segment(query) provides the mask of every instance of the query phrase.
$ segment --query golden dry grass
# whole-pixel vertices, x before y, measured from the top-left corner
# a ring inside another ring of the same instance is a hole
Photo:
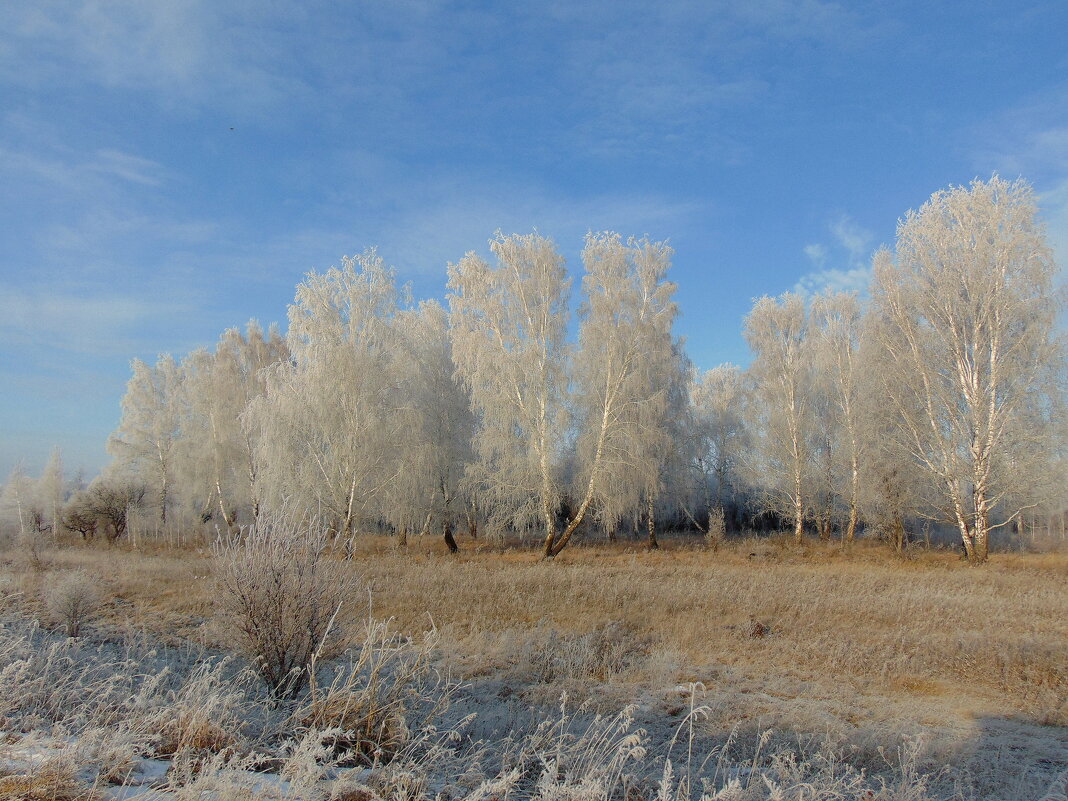
[[[468,548],[452,557],[435,541],[415,541],[403,552],[386,538],[366,537],[350,564],[372,588],[375,616],[395,618],[400,629],[415,633],[434,625],[442,631],[459,671],[487,675],[513,661],[517,640],[540,625],[565,632],[587,632],[615,621],[637,638],[651,643],[650,675],[636,680],[704,683],[725,726],[738,720],[777,726],[805,716],[810,727],[889,720],[917,725],[965,726],[978,719],[1007,717],[1038,724],[1068,725],[1068,554],[999,554],[981,569],[967,566],[952,552],[920,552],[911,559],[896,559],[880,546],[811,543],[800,549],[776,539],[734,541],[714,553],[671,539],[656,553],[625,544],[572,547],[551,563],[527,549]],[[205,551],[70,548],[50,553],[54,570],[83,569],[102,580],[114,600],[106,612],[111,625],[222,643],[210,625],[212,602],[211,561]],[[28,599],[48,580],[47,574],[19,578]]]
[[[81,784],[70,770],[50,764],[46,764],[31,772],[5,774],[0,771],[0,801],[97,801],[103,797],[96,791]]]

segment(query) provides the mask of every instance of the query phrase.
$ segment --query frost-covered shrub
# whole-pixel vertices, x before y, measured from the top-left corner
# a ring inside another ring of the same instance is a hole
[[[46,599],[48,608],[55,622],[63,626],[68,637],[79,637],[83,627],[97,615],[102,599],[101,594],[94,580],[82,571],[75,571],[64,576],[48,593]]]
[[[213,550],[218,562],[217,610],[220,621],[239,651],[252,662],[273,696],[279,700],[298,696],[307,681],[308,667],[316,656],[330,651],[330,625],[340,607],[355,596],[358,582],[345,565],[327,554],[328,532],[320,524],[283,516],[265,519],[246,530],[241,538],[217,544]]]
[[[707,529],[704,537],[706,545],[710,550],[714,551],[718,550],[725,537],[726,532],[725,515],[722,507],[716,507],[709,512]]]

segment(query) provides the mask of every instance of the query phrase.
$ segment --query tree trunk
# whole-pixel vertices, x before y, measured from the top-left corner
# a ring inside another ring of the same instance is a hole
[[[459,550],[458,546],[453,536],[451,523],[445,522],[443,526],[443,534],[444,540],[451,554],[452,553],[457,553]]]
[[[543,518],[545,526],[545,536],[543,550],[543,558],[549,559],[555,556],[554,548],[556,540],[556,531],[555,522],[551,513],[548,509],[547,505],[543,504]]]
[[[846,543],[850,543],[854,542],[859,515],[855,496],[851,500],[849,517],[845,534],[844,539]]]
[[[972,559],[975,564],[981,564],[986,562],[988,558],[989,540],[989,511],[985,493],[979,491],[976,495],[976,520],[973,532],[973,541],[974,545]]]
[[[350,537],[352,534],[354,510],[354,499],[357,480],[355,474],[350,484],[346,506],[346,513],[342,532],[345,537]]]
[[[228,530],[232,529],[234,523],[234,519],[228,513],[224,504],[221,486],[218,476],[216,478],[216,490],[218,495],[219,509]]]
[[[969,561],[974,561],[974,536],[963,507],[960,496],[958,485],[953,481],[948,481],[948,488],[953,504],[954,514],[962,539],[962,545],[965,556]]]
[[[794,512],[794,538],[795,544],[800,545],[803,543],[803,506],[800,491],[800,479],[798,478],[795,483]]]
[[[904,550],[906,538],[903,517],[898,513],[893,514],[893,535],[895,550],[900,553]]]
[[[653,498],[650,496],[647,500],[647,511],[648,543],[648,548],[652,550],[660,549],[656,536],[655,517],[655,506]]]
[[[854,540],[859,517],[858,509],[859,505],[859,466],[857,456],[857,448],[854,436],[852,445],[851,468],[850,503],[850,510],[848,523],[844,538],[847,543],[852,543]]]
[[[159,495],[160,513],[160,522],[161,528],[166,527],[166,511],[168,492],[168,484],[165,472],[164,474]]]

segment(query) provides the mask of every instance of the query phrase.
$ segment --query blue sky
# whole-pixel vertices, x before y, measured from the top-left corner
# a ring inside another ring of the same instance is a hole
[[[748,359],[739,326],[754,297],[798,288],[861,287],[873,248],[892,240],[896,219],[940,188],[997,173],[1034,182],[1060,263],[1068,261],[1068,9],[1064,1],[948,3],[710,0],[706,2],[398,2],[298,3],[215,0],[14,0],[3,5],[0,58],[0,480],[18,460],[33,474],[59,444],[69,466],[102,467],[132,359],[211,345],[226,326],[282,320],[302,275],[374,244],[420,297],[444,295],[445,264],[480,249],[495,230],[551,234],[574,266],[588,229],[667,238],[677,250],[674,271],[691,358],[701,367]]]

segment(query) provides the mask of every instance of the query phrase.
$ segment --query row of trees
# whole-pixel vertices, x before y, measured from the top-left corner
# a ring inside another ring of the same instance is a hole
[[[387,528],[399,535],[437,530],[453,550],[457,527],[537,534],[546,557],[558,554],[578,532],[643,530],[654,548],[658,521],[683,522],[714,533],[718,521],[746,516],[790,527],[799,543],[807,530],[851,540],[864,528],[903,546],[907,528],[924,519],[956,527],[969,559],[986,560],[991,531],[1013,523],[1022,510],[1063,504],[1065,357],[1057,332],[1055,269],[1028,185],[995,179],[938,193],[899,224],[896,248],[876,253],[869,302],[844,293],[758,299],[744,324],[754,361],[746,370],[727,364],[700,374],[691,367],[673,330],[677,309],[668,272],[673,251],[664,243],[591,233],[584,244],[582,292],[573,339],[569,273],[553,242],[538,234],[495,237],[491,263],[472,253],[449,268],[448,308],[432,300],[415,304],[373,250],[298,286],[286,337],[251,323],[246,332],[226,331],[216,348],[147,364],[135,360],[119,427],[108,444],[115,461],[97,481],[97,492],[147,487],[144,504],[164,527],[212,518],[228,528],[281,508],[309,511],[332,523],[336,535],[349,541],[362,530]]]

